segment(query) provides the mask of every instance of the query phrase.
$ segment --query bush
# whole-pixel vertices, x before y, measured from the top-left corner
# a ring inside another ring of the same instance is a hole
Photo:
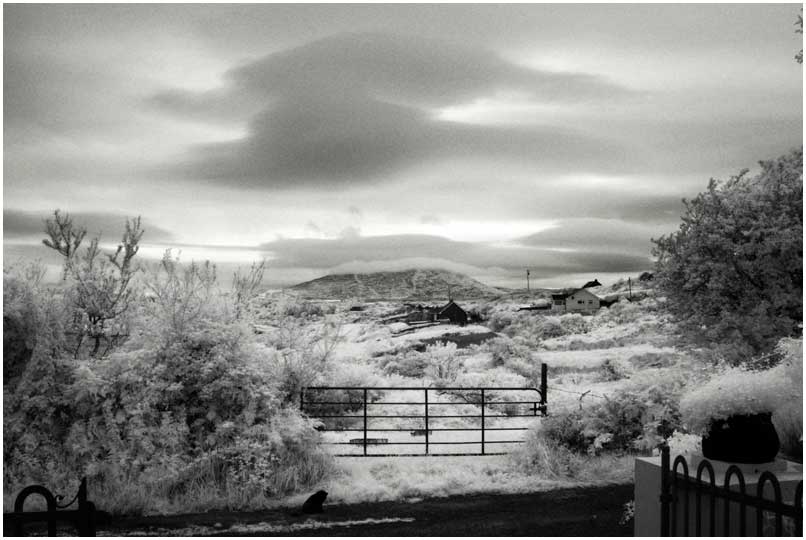
[[[107,357],[69,361],[60,347],[57,297],[33,291],[36,338],[32,357],[15,386],[4,386],[4,491],[13,492],[30,483],[41,483],[59,491],[75,491],[70,482],[86,474],[105,511],[133,513],[161,510],[196,511],[211,507],[253,508],[271,497],[317,482],[332,469],[331,459],[319,448],[316,427],[295,408],[283,407],[285,379],[278,376],[277,351],[257,342],[251,327],[234,317],[220,317],[220,299],[199,303],[196,294],[179,294],[157,301],[157,309],[142,309],[140,326],[126,345]],[[178,287],[165,287],[161,291],[192,291],[174,280]],[[8,292],[17,285],[7,278]]]
[[[584,458],[573,452],[566,446],[557,442],[553,437],[546,432],[544,427],[538,426],[527,431],[524,444],[512,454],[512,459],[519,468],[530,473],[536,473],[548,478],[575,477],[582,467]]]
[[[424,369],[424,375],[428,377],[438,385],[443,386],[451,385],[462,371],[464,367],[464,361],[456,356],[457,346],[455,343],[439,343],[426,347],[426,365]]]
[[[681,401],[680,408],[683,415],[684,423],[691,433],[705,435],[714,421],[728,418],[733,415],[749,415],[761,413],[771,413],[777,410],[790,399],[785,372],[777,369],[760,372],[755,372],[740,368],[728,368],[684,396]]]
[[[656,284],[668,299],[668,308],[687,330],[685,334],[696,343],[728,344],[723,352],[733,364],[741,364],[755,354],[771,350],[779,338],[796,335],[803,318],[802,308],[803,186],[802,148],[772,161],[760,163],[762,170],[757,176],[748,177],[746,169],[722,184],[712,178],[707,190],[685,204],[685,215],[678,231],[654,241],[657,259]]]
[[[578,313],[569,313],[561,316],[559,318],[560,325],[564,334],[566,335],[573,334],[580,334],[589,333],[591,326],[589,319]]]
[[[602,364],[600,368],[601,377],[603,381],[615,381],[631,377],[634,370],[631,363],[628,361],[616,358],[607,358]]]
[[[543,420],[542,432],[546,438],[574,452],[595,455],[606,452],[646,451],[655,447],[680,427],[680,417],[677,405],[679,386],[675,381],[669,384],[653,385],[637,385],[621,390],[613,396],[582,409],[556,413]]]

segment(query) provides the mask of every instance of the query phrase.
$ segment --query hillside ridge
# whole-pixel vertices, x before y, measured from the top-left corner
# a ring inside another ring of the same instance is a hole
[[[449,293],[455,299],[496,297],[506,293],[506,289],[490,286],[461,273],[437,269],[412,269],[401,271],[387,271],[368,273],[331,274],[295,285],[289,288],[311,298],[350,298],[423,299],[448,298]]]

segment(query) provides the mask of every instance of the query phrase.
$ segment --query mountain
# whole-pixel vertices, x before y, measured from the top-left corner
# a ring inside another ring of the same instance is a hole
[[[392,272],[380,272],[365,274],[349,274],[329,275],[293,286],[291,289],[311,298],[335,298],[396,299],[448,299],[449,290],[452,298],[457,300],[500,296],[505,290],[487,285],[462,274],[444,270],[424,269]]]

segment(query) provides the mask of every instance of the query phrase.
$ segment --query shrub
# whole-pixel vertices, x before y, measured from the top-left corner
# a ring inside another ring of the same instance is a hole
[[[573,451],[581,453],[587,452],[591,442],[586,426],[588,418],[582,411],[573,410],[566,412],[554,413],[542,420],[542,424],[541,431],[546,439]]]
[[[628,378],[632,375],[633,371],[632,364],[628,361],[616,358],[607,358],[602,364],[600,368],[600,373],[603,381],[615,381]]]
[[[464,366],[464,361],[456,356],[457,346],[455,343],[439,343],[426,347],[426,365],[424,369],[424,375],[430,378],[438,385],[451,385],[462,371]]]
[[[514,314],[509,312],[497,312],[489,316],[487,323],[488,327],[495,332],[501,332],[508,328],[513,322]]]
[[[679,390],[677,383],[656,385],[636,385],[622,390],[609,398],[598,401],[592,405],[582,409],[556,413],[543,420],[542,431],[545,437],[575,452],[596,455],[605,452],[646,451],[658,445],[680,427],[680,417],[677,405]]]
[[[705,383],[683,396],[680,405],[684,423],[691,433],[705,435],[714,421],[728,418],[733,415],[749,415],[775,411],[788,400],[787,383],[782,370],[770,370],[763,372],[754,372],[739,368],[728,368]]]
[[[561,316],[559,318],[560,325],[564,334],[583,334],[589,332],[591,327],[589,319],[578,313],[569,313]]]
[[[547,339],[556,337],[560,337],[566,334],[566,332],[561,322],[560,317],[554,316],[548,316],[543,318],[541,326],[541,334],[543,338]]]
[[[58,310],[49,303],[55,296],[33,292],[37,333],[32,356],[16,386],[4,386],[4,491],[12,492],[30,483],[43,483],[58,490],[73,491],[71,481],[86,474],[106,511],[131,513],[163,510],[176,503],[180,512],[211,507],[252,507],[269,497],[319,481],[332,467],[330,459],[316,444],[319,437],[312,422],[302,417],[298,409],[284,407],[282,389],[288,380],[278,376],[277,351],[258,342],[247,324],[232,317],[221,317],[216,298],[211,306],[196,303],[198,296],[180,294],[194,288],[182,285],[183,272],[176,270],[174,285],[162,289],[180,293],[142,314],[142,326],[124,346],[107,357],[67,361],[59,340]]]
[[[584,458],[576,454],[563,444],[558,443],[556,439],[545,431],[545,427],[538,426],[528,430],[524,442],[512,455],[512,459],[519,468],[530,473],[537,473],[544,477],[550,478],[575,477],[582,466]]]
[[[771,350],[779,338],[793,336],[802,322],[803,170],[802,147],[773,161],[761,162],[761,173],[749,178],[747,169],[721,183],[713,179],[709,182],[707,190],[685,204],[685,215],[678,231],[656,240],[653,253],[657,258],[656,285],[668,298],[667,306],[687,331],[685,335],[695,342],[729,344],[724,352],[734,364],[742,363],[754,354]]]

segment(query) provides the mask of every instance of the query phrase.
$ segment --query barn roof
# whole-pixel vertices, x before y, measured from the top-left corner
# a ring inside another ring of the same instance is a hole
[[[439,309],[438,314],[441,314],[453,305],[457,307],[460,310],[464,312],[464,310],[457,304],[452,300],[451,299],[446,305]]]
[[[580,288],[574,289],[569,292],[564,293],[560,294],[553,294],[552,297],[553,300],[561,300],[569,297],[579,292],[583,291],[601,300],[601,298],[597,295],[584,287]]]

